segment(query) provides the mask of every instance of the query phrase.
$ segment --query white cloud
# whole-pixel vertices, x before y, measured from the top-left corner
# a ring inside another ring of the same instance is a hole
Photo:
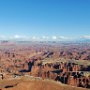
[[[0,34],[0,39],[5,39],[6,37],[7,36],[1,35]]]
[[[31,38],[29,36],[21,35],[16,34],[16,35],[9,37],[10,39],[19,40],[29,40]]]
[[[56,36],[52,36],[53,41],[54,40],[58,39],[58,37]]]
[[[15,35],[13,38],[17,39],[22,37],[19,35]]]
[[[69,37],[61,36],[52,36],[52,40],[56,40],[61,41],[66,40],[70,40],[70,38]]]
[[[0,40],[29,40],[31,38],[29,36],[21,35],[16,34],[16,35],[9,36],[1,35],[0,36]]]
[[[46,40],[50,39],[49,38],[48,36],[42,36],[41,39]]]
[[[90,35],[86,35],[82,36],[82,38],[86,39],[90,39]]]
[[[38,38],[35,36],[33,36],[32,39],[35,40]]]
[[[35,41],[39,41],[40,39],[40,37],[34,36],[33,35],[30,39],[30,40]]]
[[[40,36],[31,36],[21,35],[15,34],[17,35],[9,36],[0,35],[0,39],[3,40],[24,40],[31,41],[29,40],[34,41],[61,41],[70,40],[73,39],[68,37],[62,36],[55,36],[57,35],[51,36],[44,36],[46,35]],[[86,37],[88,36],[83,36],[86,38],[90,38],[90,36]]]
[[[62,40],[72,40],[72,38],[71,37],[59,36],[59,39]]]

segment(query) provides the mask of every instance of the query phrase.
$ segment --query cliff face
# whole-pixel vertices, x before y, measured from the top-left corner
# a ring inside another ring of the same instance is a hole
[[[67,45],[56,45],[58,44],[52,45],[39,44],[27,45],[16,45],[12,44],[14,45],[9,45],[1,46],[0,49],[0,79],[15,78],[19,76],[27,75],[31,75],[36,77],[40,77],[43,79],[52,79],[56,81],[62,82],[62,83],[74,86],[78,86],[86,88],[90,88],[90,73],[87,75],[85,75],[85,71],[90,72],[90,45],[80,45],[82,44],[74,45],[71,44]],[[82,73],[83,71],[83,75]]]

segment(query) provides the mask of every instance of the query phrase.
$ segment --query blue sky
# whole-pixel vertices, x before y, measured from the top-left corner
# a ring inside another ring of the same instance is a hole
[[[20,38],[21,37],[25,38],[29,37],[33,37],[34,39],[38,37],[42,37],[45,39],[49,37],[51,37],[54,39],[56,39],[58,37],[64,39],[65,36],[65,40],[68,37],[72,38],[76,38],[84,36],[85,37],[90,37],[90,0],[0,0],[0,37],[2,38],[9,37],[9,38],[13,36],[16,38]]]

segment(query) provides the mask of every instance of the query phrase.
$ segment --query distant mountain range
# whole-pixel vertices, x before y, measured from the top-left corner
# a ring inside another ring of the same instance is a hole
[[[12,42],[15,43],[13,42],[18,43],[30,43],[34,42],[35,44],[35,42],[44,43],[90,43],[90,39],[82,38],[78,39],[71,40],[69,41],[70,40],[64,41],[54,41],[56,40],[52,41],[48,40],[50,41],[33,41],[29,40],[31,41],[27,40],[29,41],[21,40],[0,40],[0,43],[8,43]]]

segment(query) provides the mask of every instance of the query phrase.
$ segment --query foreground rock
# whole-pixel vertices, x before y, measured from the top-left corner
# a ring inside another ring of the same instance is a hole
[[[2,89],[0,90],[89,90],[87,89],[74,87],[62,84],[61,83],[50,80],[43,80],[39,78],[29,77],[21,77],[23,78],[8,80],[2,81],[0,82],[0,86]]]

